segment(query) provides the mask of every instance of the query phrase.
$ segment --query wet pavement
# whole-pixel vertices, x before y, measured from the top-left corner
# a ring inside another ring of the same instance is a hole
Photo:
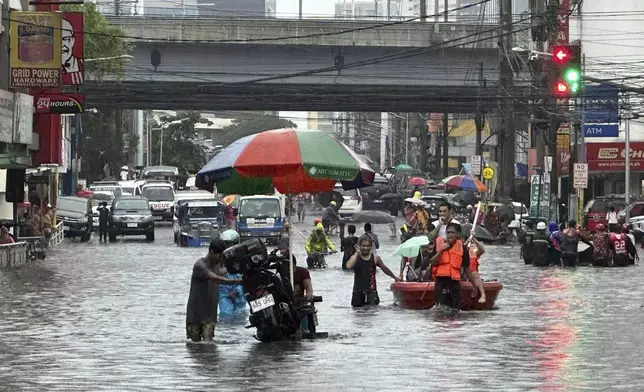
[[[340,254],[328,257],[329,269],[311,272],[315,293],[325,298],[319,305],[319,330],[328,331],[330,338],[313,342],[261,344],[252,337],[254,331],[239,325],[218,325],[214,344],[192,344],[185,341],[185,312],[191,268],[196,259],[206,253],[204,248],[178,248],[173,244],[170,226],[157,228],[156,243],[131,238],[110,244],[70,242],[50,254],[46,260],[18,269],[0,272],[0,391],[128,391],[151,390],[183,391],[296,390],[391,391],[448,390],[471,391],[493,390],[514,391],[640,390],[644,381],[642,291],[644,268],[602,269],[583,267],[571,271],[558,268],[539,269],[524,265],[518,258],[518,248],[488,246],[480,268],[484,278],[500,280],[505,286],[497,301],[498,309],[490,312],[464,312],[448,319],[429,311],[402,310],[393,305],[393,297],[388,288],[390,279],[380,272],[378,276],[381,306],[355,310],[349,307],[353,275],[340,269]],[[388,226],[377,227],[384,261],[396,272],[399,266],[395,258],[390,256],[399,240],[388,238]],[[304,263],[303,238],[296,235],[295,255]],[[295,226],[304,231],[313,225],[309,222]]]

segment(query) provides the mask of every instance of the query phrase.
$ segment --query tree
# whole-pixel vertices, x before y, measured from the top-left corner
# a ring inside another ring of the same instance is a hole
[[[218,144],[226,146],[238,139],[253,134],[272,129],[287,128],[297,128],[296,124],[286,119],[282,119],[274,116],[266,115],[262,113],[241,113],[233,122],[233,124],[222,129],[217,135],[217,140],[213,140],[213,144]]]
[[[90,2],[80,5],[62,5],[60,10],[70,12],[84,12],[84,33],[83,37],[84,49],[84,59],[90,59],[116,57],[126,55],[131,52],[131,45],[124,39],[125,34],[122,29],[109,25],[104,16],[97,9],[96,4]],[[124,68],[124,59],[112,59],[85,63],[86,78],[91,78],[99,81],[106,75],[119,76],[123,74]]]
[[[163,133],[163,164],[177,167],[182,171],[186,171],[192,173],[196,173],[205,164],[206,156],[206,152],[205,148],[197,143],[195,129],[195,125],[199,123],[209,123],[206,119],[202,118],[199,112],[190,111],[188,112],[179,112],[174,116],[161,116],[158,121],[151,121],[150,126],[151,134],[149,135],[151,143],[151,165],[159,164],[160,159],[161,141],[161,136]]]
[[[124,112],[116,110],[102,110],[95,113],[86,113],[83,117],[83,134],[84,140],[82,150],[82,170],[88,182],[99,180],[105,177],[118,175],[121,167],[128,164],[134,156],[138,142],[138,135],[131,133],[132,115],[131,111]]]

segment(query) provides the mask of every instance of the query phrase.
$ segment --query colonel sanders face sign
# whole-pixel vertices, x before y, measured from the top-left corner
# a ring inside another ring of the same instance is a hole
[[[66,73],[79,72],[79,60],[73,55],[75,42],[75,35],[73,27],[70,22],[63,18],[62,25],[62,64],[63,72]]]

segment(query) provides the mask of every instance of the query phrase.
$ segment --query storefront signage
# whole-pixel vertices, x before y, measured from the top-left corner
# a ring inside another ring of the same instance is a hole
[[[25,87],[48,88],[60,86],[61,76],[61,34],[62,20],[61,13],[55,12],[11,12],[11,18],[10,75],[12,87]]]
[[[550,175],[531,175],[530,206],[530,217],[549,217],[550,201]]]
[[[40,94],[35,97],[35,105],[37,113],[50,114],[67,114],[84,113],[84,94]]]
[[[82,12],[64,12],[62,16],[62,38],[61,57],[62,63],[61,67],[62,81],[62,85],[82,85],[84,81],[84,43],[83,34],[84,28]]]
[[[614,86],[602,84],[594,85],[590,84],[584,86],[584,124],[593,124],[619,123],[619,113],[618,109],[619,93],[618,89]]]
[[[33,99],[30,95],[19,93],[14,93],[0,89],[0,142],[12,144],[12,143],[23,144],[31,144],[33,127]]]
[[[589,171],[623,171],[625,168],[625,157],[626,155],[624,143],[586,143],[586,156],[588,164]],[[644,142],[630,142],[630,163],[631,169],[638,170],[644,170]]]
[[[584,124],[583,127],[584,137],[618,137],[619,133],[619,128],[618,124]]]

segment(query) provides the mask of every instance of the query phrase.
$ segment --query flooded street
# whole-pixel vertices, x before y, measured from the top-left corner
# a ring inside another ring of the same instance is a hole
[[[328,256],[329,269],[311,272],[315,294],[325,298],[319,307],[319,331],[329,331],[330,338],[313,342],[262,344],[253,338],[254,331],[239,325],[218,325],[214,345],[185,343],[185,313],[192,266],[207,248],[180,248],[173,244],[171,226],[157,227],[156,243],[131,238],[103,245],[95,237],[88,243],[68,242],[44,260],[19,269],[0,271],[0,391],[122,391],[155,390],[180,391],[215,390],[221,391],[266,390],[420,391],[434,389],[468,391],[494,390],[523,391],[639,390],[644,382],[642,291],[644,268],[605,269],[585,267],[565,271],[559,268],[536,269],[518,260],[519,248],[488,246],[480,265],[483,279],[497,279],[505,285],[497,302],[498,310],[488,312],[463,312],[453,318],[441,318],[431,311],[402,310],[394,306],[388,278],[380,271],[378,277],[381,305],[377,308],[353,310],[350,305],[353,274],[341,270],[341,254]],[[391,254],[400,241],[388,237],[388,226],[375,227],[381,243],[380,256],[397,273],[398,261]],[[304,239],[296,235],[294,251],[301,265],[305,263]],[[312,223],[294,225],[307,234]],[[339,237],[332,238],[339,249]]]

